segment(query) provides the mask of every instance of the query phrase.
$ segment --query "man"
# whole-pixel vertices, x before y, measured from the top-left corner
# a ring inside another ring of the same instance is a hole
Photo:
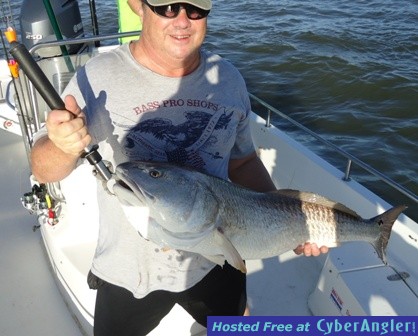
[[[99,144],[102,156],[114,166],[128,160],[172,161],[184,164],[259,191],[268,191],[276,189],[265,168],[257,156],[252,143],[249,127],[250,103],[243,78],[232,65],[219,57],[201,49],[206,32],[207,18],[212,5],[210,0],[190,0],[179,3],[165,0],[146,0],[137,8],[143,27],[141,38],[108,53],[99,55],[78,71],[64,92],[67,111],[51,110],[46,123],[47,132],[41,131],[32,150],[32,169],[39,182],[59,181],[69,175],[79,162],[83,149],[92,142]],[[151,331],[176,303],[181,304],[200,324],[205,325],[207,315],[243,315],[246,305],[245,275],[228,265],[221,267],[196,254],[173,250],[166,251],[140,236],[127,219],[123,207],[115,196],[110,195],[99,186],[98,195],[100,210],[100,233],[92,270],[98,284],[95,318],[95,335],[144,335]],[[296,248],[296,253],[318,254],[327,250],[309,244]]]

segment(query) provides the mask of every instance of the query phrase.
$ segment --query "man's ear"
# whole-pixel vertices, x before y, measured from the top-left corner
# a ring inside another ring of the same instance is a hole
[[[143,11],[142,2],[141,0],[127,0],[127,2],[132,11],[139,16],[140,16],[142,22]]]

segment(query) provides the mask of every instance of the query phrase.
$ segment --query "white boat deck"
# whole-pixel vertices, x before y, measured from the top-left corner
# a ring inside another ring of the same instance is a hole
[[[30,216],[20,203],[20,197],[26,192],[30,190],[28,165],[22,139],[18,136],[0,129],[1,144],[0,151],[1,159],[0,179],[2,187],[0,211],[0,318],[0,335],[4,336],[41,335],[47,336],[51,335],[74,336],[82,335],[61,297],[51,272],[40,234],[32,231],[33,225],[37,224],[36,216]]]

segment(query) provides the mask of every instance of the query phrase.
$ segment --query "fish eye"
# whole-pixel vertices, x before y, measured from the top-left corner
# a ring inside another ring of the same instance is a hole
[[[149,173],[149,175],[153,178],[158,178],[162,175],[161,172],[160,172],[157,170],[151,170]]]

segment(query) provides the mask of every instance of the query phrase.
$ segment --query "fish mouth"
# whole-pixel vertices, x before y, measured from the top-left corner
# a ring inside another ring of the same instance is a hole
[[[116,182],[122,187],[126,189],[128,189],[128,190],[133,192],[132,188],[123,180],[122,179],[118,179]]]
[[[134,179],[130,177],[126,170],[120,167],[116,167],[116,175],[117,179],[116,183],[120,186],[134,193],[140,201],[151,200],[151,202],[154,198],[154,196],[142,189],[135,183]]]

